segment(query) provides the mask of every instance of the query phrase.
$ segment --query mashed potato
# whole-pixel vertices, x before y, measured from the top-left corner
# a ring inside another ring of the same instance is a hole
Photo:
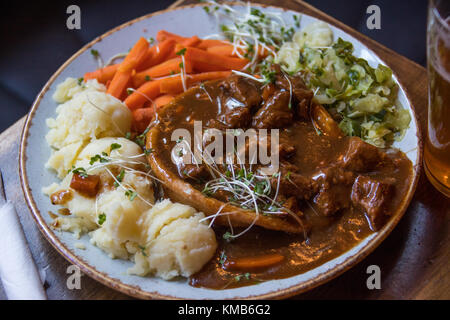
[[[47,126],[51,129],[46,136],[47,143],[55,149],[47,163],[46,167],[54,169],[57,173],[59,178],[63,178],[67,172],[72,166],[75,159],[84,146],[92,140],[104,137],[112,137],[125,136],[126,132],[130,132],[132,117],[131,112],[121,101],[109,95],[104,92],[104,86],[99,84],[94,80],[82,86],[74,79],[70,78],[58,86],[54,96],[55,101],[63,102],[56,109],[57,117],[47,119]]]
[[[57,118],[46,120],[50,130],[46,137],[49,145],[54,149],[45,167],[56,171],[61,181],[44,188],[43,192],[49,196],[56,192],[70,190],[72,196],[62,205],[70,210],[70,216],[56,217],[52,225],[60,230],[72,232],[77,237],[85,233],[89,234],[92,243],[107,253],[112,258],[129,259],[135,261],[135,266],[128,271],[132,274],[143,275],[153,274],[167,280],[179,276],[188,276],[200,270],[204,264],[210,260],[217,247],[214,231],[203,221],[204,215],[191,207],[165,200],[155,204],[153,184],[148,172],[148,164],[141,148],[133,141],[120,137],[130,130],[131,122],[131,112],[118,100],[104,92],[104,87],[96,82],[89,83],[82,86],[74,79],[70,78],[58,86],[54,99],[62,104],[57,109]],[[81,170],[86,174],[99,176],[100,186],[96,197],[86,197],[70,187],[74,171]]]
[[[143,227],[146,238],[146,243],[135,255],[135,267],[129,270],[129,273],[143,276],[149,273],[154,274],[164,279],[170,279],[179,276],[187,277],[200,270],[206,262],[211,259],[217,247],[217,244],[214,232],[206,223],[202,221],[204,214],[195,211],[192,207],[177,203],[173,203],[167,199],[154,205],[154,207],[147,212]]]

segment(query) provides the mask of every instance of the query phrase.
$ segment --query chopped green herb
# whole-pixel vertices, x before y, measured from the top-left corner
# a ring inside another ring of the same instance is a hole
[[[185,55],[187,49],[185,48],[183,48],[177,52],[176,51],[176,55],[183,56],[181,55]]]
[[[227,241],[231,241],[233,239],[233,235],[229,232],[228,231],[223,234],[223,239]]]
[[[151,154],[154,150],[152,149],[154,148],[150,148],[148,149],[144,148],[144,154],[147,155]]]
[[[87,178],[88,176],[87,172],[85,171],[87,170],[81,167],[79,167],[77,168],[72,170],[73,173],[78,175],[84,178]]]
[[[149,81],[153,79],[148,75],[146,75],[145,78],[146,81]]]
[[[98,224],[101,225],[106,221],[106,215],[103,213],[99,215],[98,218]]]
[[[96,58],[100,57],[99,56],[99,52],[97,50],[93,49],[91,49],[90,52],[92,55],[93,56]]]
[[[117,181],[114,182],[114,185],[116,188],[119,187],[119,183],[122,182],[124,177],[125,171],[123,168],[118,175],[116,177]]]
[[[116,143],[112,143],[110,147],[110,151],[117,150],[115,149],[120,149],[122,146],[120,144]]]
[[[221,253],[219,259],[219,263],[223,268],[223,266],[227,259],[227,257],[225,253],[225,251],[221,251]]]
[[[244,279],[246,280],[250,280],[251,278],[251,274],[247,272],[248,273],[246,273],[242,275],[239,275],[235,276],[234,280],[238,282]]]
[[[145,253],[146,247],[144,246],[138,245],[138,247],[141,251],[142,255],[145,257],[147,257],[146,251]]]
[[[125,192],[125,196],[127,196],[128,197],[130,201],[132,201],[136,198],[137,194],[136,192],[130,189]]]

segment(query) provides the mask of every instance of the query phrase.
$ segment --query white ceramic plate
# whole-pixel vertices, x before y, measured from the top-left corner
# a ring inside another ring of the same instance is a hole
[[[56,103],[51,99],[57,84],[69,77],[81,77],[85,72],[95,70],[97,66],[90,53],[91,48],[96,49],[106,59],[120,52],[125,52],[141,37],[155,37],[157,31],[163,29],[185,36],[197,35],[200,37],[219,32],[219,26],[215,18],[209,15],[198,4],[160,12],[139,18],[116,28],[91,42],[72,57],[53,75],[37,98],[31,110],[24,129],[21,145],[20,170],[22,184],[26,199],[35,219],[44,235],[64,257],[81,268],[86,274],[111,287],[133,296],[141,298],[219,299],[242,298],[262,298],[285,297],[308,290],[337,276],[361,260],[377,246],[390,233],[401,217],[410,201],[417,182],[421,151],[417,121],[403,88],[399,92],[399,100],[404,108],[410,109],[413,119],[404,139],[394,145],[406,153],[414,165],[415,174],[408,193],[397,215],[392,219],[378,232],[371,235],[350,251],[306,273],[285,279],[269,281],[252,286],[218,291],[191,287],[185,280],[167,281],[150,277],[145,278],[127,275],[126,270],[133,265],[130,261],[112,260],[100,249],[90,244],[87,234],[78,240],[69,233],[52,230],[49,226],[51,219],[47,213],[53,209],[49,200],[41,191],[42,187],[58,180],[55,174],[45,169],[44,165],[48,159],[51,151],[45,140],[45,136],[48,130],[44,119],[55,116]],[[356,55],[365,59],[374,67],[383,62],[370,50],[357,40],[332,25],[335,39],[340,37],[353,43]],[[292,16],[299,13],[272,7],[260,7],[261,10],[273,10],[281,12],[286,22],[294,23]],[[300,27],[304,27],[317,19],[303,15]],[[83,243],[87,250],[80,250],[75,247],[75,243]],[[246,10],[241,6],[235,6],[240,10]]]

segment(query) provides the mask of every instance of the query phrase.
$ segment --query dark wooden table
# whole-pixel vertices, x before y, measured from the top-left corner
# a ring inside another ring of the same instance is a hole
[[[434,189],[422,173],[416,193],[407,211],[399,224],[387,239],[377,249],[358,265],[332,281],[308,292],[294,297],[294,299],[450,299],[450,234],[449,229],[450,201]],[[40,269],[45,269],[47,294],[50,299],[129,299],[129,297],[104,286],[86,276],[82,278],[81,290],[68,290],[66,284],[67,277],[66,270],[69,264],[63,257],[59,255],[40,233],[26,205],[20,185],[18,171],[18,151],[21,132],[24,124],[24,118],[15,124],[0,135],[0,168],[3,174],[7,196],[15,205],[18,213],[35,261]],[[278,1],[266,0],[257,2],[283,7],[314,16],[335,25],[360,40],[380,56],[392,68],[407,91],[419,118],[422,130],[426,129],[427,107],[427,76],[424,68],[361,34],[311,6],[299,0],[282,0]],[[378,265],[381,270],[381,290],[368,290],[366,284],[367,275],[366,270],[369,265]],[[197,2],[189,0],[179,0],[170,7],[174,7]],[[0,299],[5,299],[5,294],[0,286]]]

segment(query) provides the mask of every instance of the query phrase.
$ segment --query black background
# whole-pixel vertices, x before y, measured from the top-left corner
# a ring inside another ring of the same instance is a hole
[[[34,99],[49,77],[57,70],[60,65],[85,44],[110,29],[131,19],[166,8],[174,1],[168,0],[133,0],[35,1],[19,1],[2,1],[0,10],[1,18],[0,82],[0,133],[28,112]],[[425,47],[427,0],[305,0],[312,5],[403,55],[424,66],[426,58]],[[73,3],[81,7],[81,30],[70,31],[66,27],[66,8]],[[368,30],[366,26],[366,8],[373,3],[381,8],[381,30]]]

